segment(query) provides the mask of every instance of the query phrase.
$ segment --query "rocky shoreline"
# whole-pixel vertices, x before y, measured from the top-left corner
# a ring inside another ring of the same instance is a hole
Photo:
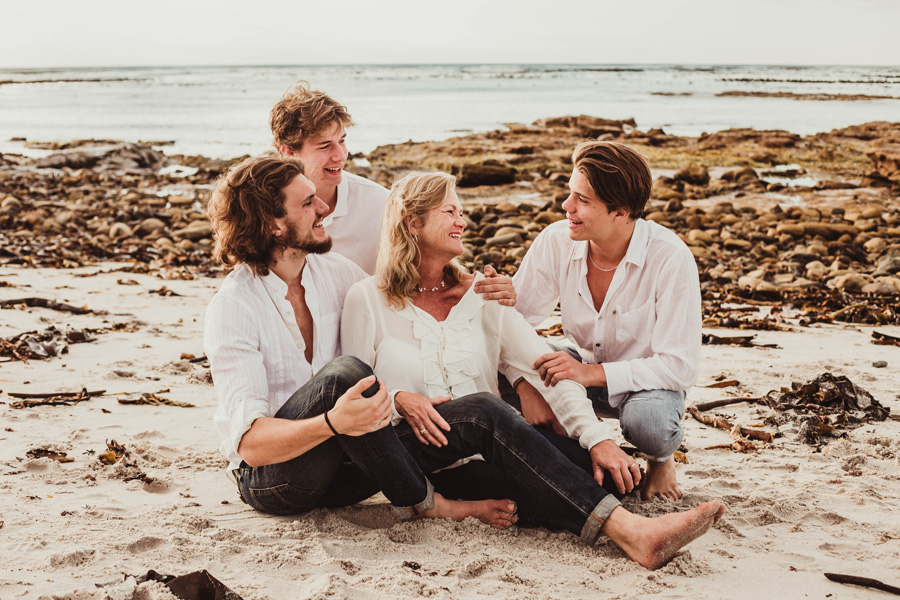
[[[645,216],[676,231],[692,249],[701,272],[706,325],[755,329],[783,329],[788,314],[802,324],[835,320],[875,324],[900,324],[900,123],[874,122],[806,137],[783,131],[732,129],[694,138],[667,135],[663,130],[641,131],[633,119],[620,121],[581,116],[537,120],[532,125],[509,124],[506,129],[434,142],[382,145],[368,155],[355,155],[348,169],[388,186],[399,173],[414,168],[442,169],[458,176],[461,196],[468,211],[465,263],[477,269],[489,263],[508,273],[514,272],[531,242],[546,225],[564,217],[560,207],[567,194],[571,150],[578,142],[591,138],[622,141],[646,155],[654,171],[653,196]],[[50,144],[57,152],[40,159],[0,154],[0,264],[66,268],[104,262],[127,263],[118,270],[155,274],[164,279],[187,279],[221,272],[210,258],[211,230],[204,210],[212,181],[232,162],[195,156],[165,155],[152,144],[88,140]]]

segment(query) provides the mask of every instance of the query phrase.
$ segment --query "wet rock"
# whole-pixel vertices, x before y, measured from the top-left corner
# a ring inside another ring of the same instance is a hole
[[[19,199],[11,195],[5,197],[0,205],[0,216],[9,215],[17,215],[22,209],[22,204]]]
[[[485,185],[501,185],[515,182],[517,171],[511,167],[498,165],[476,164],[464,165],[460,168],[458,184],[461,187],[473,187]]]
[[[865,277],[856,273],[848,273],[834,280],[834,287],[843,291],[854,292],[858,292],[862,291],[864,287],[871,282]]]

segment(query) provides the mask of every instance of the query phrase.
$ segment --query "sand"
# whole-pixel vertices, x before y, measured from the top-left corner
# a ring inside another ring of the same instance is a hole
[[[301,517],[272,517],[255,512],[241,502],[225,469],[212,419],[217,400],[204,365],[181,359],[183,353],[201,356],[203,313],[220,280],[164,281],[152,276],[112,271],[114,264],[66,270],[0,267],[0,299],[43,297],[106,312],[78,315],[41,308],[0,309],[0,337],[47,328],[122,328],[97,334],[95,342],[70,345],[68,353],[51,359],[0,363],[0,556],[0,598],[120,600],[173,598],[159,583],[136,583],[150,569],[175,576],[204,568],[247,600],[297,598],[646,598],[872,598],[885,593],[826,581],[824,571],[863,575],[900,587],[900,420],[868,424],[818,449],[799,442],[791,425],[782,426],[782,436],[752,455],[705,447],[731,442],[728,432],[711,429],[686,416],[687,463],[676,467],[684,496],[679,502],[626,500],[626,507],[642,515],[658,515],[718,497],[729,506],[724,520],[656,573],[643,570],[607,540],[588,548],[571,535],[533,527],[494,531],[473,520],[397,522],[382,496],[341,510],[317,510]],[[834,324],[783,332],[758,332],[758,342],[778,344],[780,349],[704,346],[700,380],[688,402],[701,402],[736,395],[756,395],[828,372],[849,377],[898,415],[900,348],[872,345],[871,328]],[[10,407],[9,392],[77,391],[84,388],[108,393],[71,406]],[[740,403],[718,411],[747,426],[761,423],[768,409]],[[192,404],[196,407],[125,405],[116,400],[144,393]],[[117,465],[104,465],[97,457],[113,438],[129,452]],[[35,447],[66,451],[73,463],[26,456]],[[703,389],[719,375],[742,382],[739,388]],[[154,295],[163,285],[181,296]],[[880,327],[879,331],[900,336],[899,327]],[[886,360],[887,368],[872,367],[877,360]],[[704,330],[732,336],[734,331]]]

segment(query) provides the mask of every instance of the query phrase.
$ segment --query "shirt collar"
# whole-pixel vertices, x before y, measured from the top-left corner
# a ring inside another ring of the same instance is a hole
[[[288,287],[287,283],[283,280],[273,271],[269,269],[269,273],[261,278],[265,286],[274,293],[276,297],[282,300],[286,298]]]
[[[650,227],[649,223],[643,219],[636,219],[635,226],[625,257],[622,259],[622,263],[630,263],[640,268],[644,265],[647,255],[649,243]],[[575,247],[571,257],[571,261],[586,261],[588,241],[579,241],[575,243]]]

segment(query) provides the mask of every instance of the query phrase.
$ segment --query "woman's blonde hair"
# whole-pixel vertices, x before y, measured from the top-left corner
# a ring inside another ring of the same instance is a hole
[[[455,178],[447,173],[414,171],[404,176],[393,184],[385,207],[380,244],[376,264],[376,280],[379,287],[386,295],[390,306],[399,309],[404,308],[408,299],[419,291],[420,281],[418,269],[419,255],[416,241],[409,229],[408,221],[418,224],[422,223],[427,212],[440,206],[451,192],[455,190]],[[461,276],[467,272],[458,259],[454,258],[444,268],[445,280],[453,286],[460,282]]]

